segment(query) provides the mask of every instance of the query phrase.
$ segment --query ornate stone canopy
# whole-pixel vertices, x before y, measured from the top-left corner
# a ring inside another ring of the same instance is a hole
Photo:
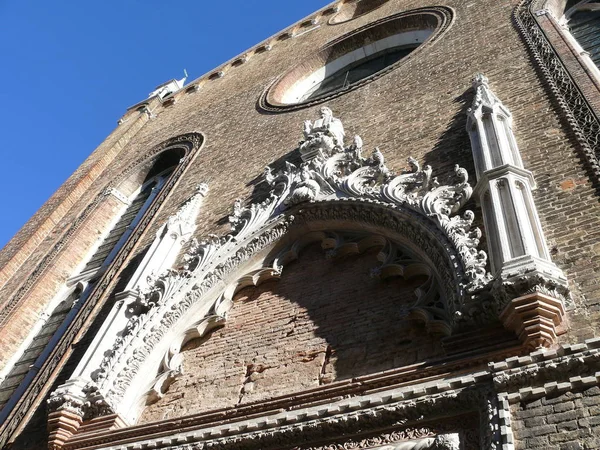
[[[492,277],[486,270],[487,254],[478,248],[481,231],[472,225],[475,216],[471,210],[458,213],[473,193],[465,170],[456,165],[453,184],[440,185],[429,166],[421,167],[416,160],[409,158],[410,169],[397,174],[386,166],[382,152],[376,147],[368,157],[363,155],[363,144],[360,136],[355,136],[351,145],[345,146],[343,124],[327,110],[316,124],[307,121],[304,126],[305,139],[298,147],[304,161],[299,167],[288,162],[282,171],[265,168],[264,180],[270,188],[266,199],[244,206],[239,199],[235,202],[230,220],[232,232],[222,237],[212,235],[200,241],[190,240],[181,270],[169,269],[155,277],[119,310],[127,319],[112,331],[113,342],[86,379],[72,379],[56,391],[50,400],[51,409],[58,410],[68,405],[87,418],[115,412],[132,424],[143,406],[160,398],[181,370],[181,348],[188,340],[205,335],[211,329],[224,323],[235,293],[244,287],[280,277],[284,268],[307,243],[317,242],[332,255],[359,253],[368,248],[378,248],[381,265],[373,268],[373,276],[384,278],[395,276],[408,278],[419,275],[425,280],[418,290],[417,300],[411,307],[412,316],[423,321],[432,334],[449,335],[470,314],[465,308],[466,299],[490,283]],[[178,213],[169,220],[169,226],[177,222]]]

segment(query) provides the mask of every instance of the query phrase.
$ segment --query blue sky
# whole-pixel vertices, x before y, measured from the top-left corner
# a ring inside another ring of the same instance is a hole
[[[0,207],[3,212],[0,222],[0,247],[4,245],[112,130],[127,107],[143,99],[158,85],[172,78],[181,78],[185,67],[193,80],[218,65],[330,2],[326,0],[232,0],[215,2],[207,0],[184,1],[130,0],[79,1],[75,0],[0,0],[0,53],[2,60],[0,68],[0,133],[0,147],[4,171],[4,189],[0,189]]]

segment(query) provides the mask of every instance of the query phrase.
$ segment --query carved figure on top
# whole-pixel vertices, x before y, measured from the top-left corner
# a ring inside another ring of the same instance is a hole
[[[352,143],[348,150],[351,154],[353,159],[357,161],[362,161],[362,155],[363,143],[362,139],[359,135],[355,135]]]
[[[290,197],[287,201],[287,204],[293,204],[314,199],[320,192],[321,188],[318,182],[312,179],[312,174],[305,165],[301,171],[299,177],[300,179],[296,185],[295,189],[292,192]]]
[[[355,211],[358,219],[385,225],[408,222],[406,231],[426,226],[426,233],[439,232],[446,236],[456,278],[449,272],[445,282],[450,284],[442,308],[437,303],[440,298],[437,284],[422,295],[412,311],[437,330],[451,330],[462,312],[465,297],[488,286],[491,278],[486,269],[487,255],[478,249],[481,231],[473,225],[475,215],[470,211],[456,215],[473,194],[466,170],[456,166],[454,180],[442,186],[432,176],[431,166],[421,167],[416,159],[409,158],[409,169],[397,175],[386,166],[383,152],[376,148],[369,157],[363,157],[363,140],[357,135],[350,146],[343,147],[344,130],[340,120],[333,117],[329,108],[321,108],[321,118],[314,122],[304,122],[304,138],[299,149],[304,160],[303,164],[295,165],[287,161],[284,167],[276,171],[269,167],[264,168],[263,177],[269,188],[266,198],[246,205],[241,199],[235,200],[230,217],[231,233],[221,236],[210,235],[202,240],[193,239],[193,225],[201,201],[207,190],[205,185],[199,185],[193,195],[170,220],[169,226],[176,224],[187,229],[186,242],[176,241],[186,246],[182,270],[152,268],[144,273],[144,279],[149,288],[138,290],[135,299],[119,305],[118,320],[114,322],[114,338],[104,346],[101,361],[89,369],[89,380],[95,383],[107,404],[119,411],[126,392],[166,330],[183,317],[189,309],[235,270],[268,245],[280,239],[289,228],[297,213],[307,219],[307,212],[295,207],[304,202],[324,203],[313,211],[314,215],[329,214],[332,204],[340,204],[339,217],[346,217],[359,202],[369,209]],[[175,347],[170,347],[153,385],[155,393],[147,398],[157,398],[180,372],[179,341]],[[229,299],[222,295],[211,307],[211,317],[220,318],[230,305]],[[253,273],[256,278],[277,276],[280,265],[276,264]],[[414,244],[429,247],[429,240],[412,231],[406,236],[420,239]],[[58,390],[52,404],[56,408],[69,400]],[[389,220],[395,212],[401,213],[402,221],[394,222]],[[95,405],[102,407],[104,403],[94,398]],[[395,258],[391,265],[405,264]],[[149,329],[153,340],[145,340]]]
[[[374,166],[376,170],[380,177],[381,182],[385,181],[389,176],[391,174],[390,170],[386,167],[385,163],[385,159],[383,154],[378,147],[375,147],[369,162],[373,166]]]
[[[344,145],[345,132],[341,121],[333,116],[332,110],[327,107],[321,107],[320,112],[320,118],[312,122],[309,120],[305,121],[303,130],[305,141],[300,144],[300,151],[303,162],[309,161],[320,155],[327,156],[336,148],[342,152]]]

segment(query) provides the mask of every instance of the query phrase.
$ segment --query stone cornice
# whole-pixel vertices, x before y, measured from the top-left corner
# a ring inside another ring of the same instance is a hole
[[[65,445],[65,450],[73,450],[83,447],[101,448],[107,446],[123,445],[127,441],[136,443],[123,447],[127,449],[146,445],[150,448],[184,448],[174,444],[194,444],[193,449],[238,447],[242,442],[245,448],[258,448],[284,442],[291,444],[300,437],[305,442],[353,433],[357,426],[366,429],[390,426],[399,422],[418,424],[425,415],[430,420],[436,416],[443,416],[449,413],[459,414],[480,409],[488,402],[488,391],[474,390],[468,387],[487,374],[483,373],[466,377],[450,379],[443,383],[433,382],[417,388],[413,387],[385,390],[346,399],[333,399],[329,403],[295,409],[275,410],[259,415],[252,414],[237,421],[228,422],[220,421],[186,430],[182,426],[182,422],[178,420],[178,427],[168,434],[163,428],[156,437],[149,436],[149,426],[106,432],[102,435],[96,434],[77,436]],[[152,424],[152,429],[158,431],[157,424]],[[226,417],[223,411],[220,418]],[[134,434],[139,437],[132,440]]]
[[[143,444],[152,448],[195,449],[236,447],[244,443],[244,448],[258,448],[284,439],[289,445],[295,437],[316,438],[322,435],[339,436],[357,427],[381,425],[397,416],[410,422],[425,414],[430,419],[443,412],[447,414],[462,408],[462,412],[488,406],[495,412],[489,420],[502,426],[501,434],[494,437],[490,435],[487,448],[500,448],[491,444],[503,439],[512,442],[508,409],[511,403],[534,400],[545,395],[579,390],[599,384],[600,372],[596,372],[600,358],[600,337],[581,344],[562,346],[552,350],[540,350],[524,356],[510,357],[502,361],[489,363],[486,369],[457,376],[449,375],[457,370],[453,365],[439,364],[447,369],[444,375],[429,377],[426,369],[406,368],[359,378],[353,383],[341,382],[323,388],[329,398],[327,402],[315,395],[319,388],[283,398],[203,414],[118,430],[76,435],[67,442],[65,449],[96,448],[119,445],[128,450]],[[417,377],[412,383],[393,386],[401,372]],[[560,378],[557,374],[567,375],[566,381],[547,383],[543,380]],[[595,373],[589,376],[567,376],[575,370],[581,373]],[[294,397],[304,406],[299,408],[288,402]],[[382,384],[381,388],[370,387],[371,383]],[[490,397],[491,389],[501,394]]]

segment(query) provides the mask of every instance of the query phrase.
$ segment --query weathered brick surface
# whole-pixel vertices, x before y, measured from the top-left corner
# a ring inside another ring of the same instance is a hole
[[[353,256],[338,260],[325,259],[324,252],[316,245],[302,253],[301,259],[287,266],[280,281],[266,283],[256,288],[246,288],[238,294],[224,327],[216,332],[205,343],[191,342],[184,351],[184,375],[173,384],[164,398],[146,409],[141,420],[147,422],[284,395],[323,384],[406,365],[441,355],[441,346],[425,334],[420,326],[408,318],[407,306],[415,297],[414,290],[419,284],[418,279],[409,284],[400,280],[382,281],[370,277],[370,270],[377,265],[376,254]]]
[[[513,418],[512,425],[516,441],[516,450],[525,449],[544,448],[560,450],[585,449],[595,449],[600,448],[600,388],[594,387],[582,392],[569,393],[553,398],[544,398],[531,402],[527,402],[514,406],[511,411]]]
[[[90,253],[117,214],[124,208],[123,203],[111,196],[104,198],[88,219],[84,221],[78,230],[66,244],[63,250],[55,261],[41,277],[19,304],[19,308],[10,316],[0,335],[0,366],[1,368],[26,337],[30,330],[39,319],[41,313],[45,311],[49,302],[62,292],[66,292],[65,282],[70,276],[75,274],[77,269],[81,270],[82,259],[86,254]],[[44,255],[34,252],[33,256],[41,259]],[[7,287],[11,286],[10,282]]]
[[[6,245],[0,253],[0,286],[4,285],[28,259],[37,262],[32,253],[36,248],[61,222],[65,223],[65,217],[70,210],[90,188],[92,184],[104,170],[110,165],[126,144],[145,122],[143,115],[140,118],[116,129],[93,153],[42,207],[36,213]],[[0,303],[0,307],[5,307],[6,295]],[[23,278],[23,272],[18,278]]]
[[[474,175],[468,136],[465,130],[465,111],[474,96],[469,84],[473,73],[482,72],[490,79],[490,86],[513,114],[515,135],[526,167],[534,172],[538,187],[534,195],[554,262],[567,273],[575,307],[569,311],[570,330],[560,338],[562,342],[576,342],[597,335],[600,312],[600,285],[596,276],[600,268],[600,204],[571,131],[548,96],[510,16],[517,1],[494,2],[487,0],[442,0],[436,3],[454,8],[457,17],[443,38],[380,79],[327,102],[346,127],[347,135],[361,134],[367,150],[379,145],[389,167],[399,170],[406,167],[406,158],[411,154],[424,164],[430,164],[442,183],[450,176],[453,165],[458,162]],[[268,163],[281,164],[297,146],[303,120],[316,117],[318,106],[296,111],[266,114],[257,107],[258,98],[275,78],[334,39],[361,26],[391,14],[431,4],[422,0],[391,0],[370,13],[339,25],[326,25],[293,39],[271,41],[274,49],[251,56],[246,63],[224,68],[224,78],[202,81],[200,90],[194,93],[180,92],[172,106],[156,107],[155,115],[124,146],[116,143],[118,132],[100,148],[119,149],[119,154],[74,205],[45,236],[28,259],[18,262],[20,269],[4,288],[8,294],[22,282],[91,199],[145,151],[169,138],[192,131],[204,133],[208,141],[176,187],[137,247],[136,254],[149,245],[158,226],[187,198],[199,181],[210,181],[210,191],[198,220],[198,236],[227,231],[227,217],[236,198],[250,199],[263,189],[257,178]],[[256,306],[265,302],[283,315],[263,318],[281,333],[289,331],[292,310],[299,313],[310,345],[284,339],[292,349],[273,368],[259,371],[253,391],[242,397],[242,402],[281,394],[319,383],[322,358],[331,342],[320,333],[318,314],[295,297],[294,274],[287,272],[281,284],[262,287],[238,299],[226,328],[214,334],[208,343],[186,352],[186,376],[174,385],[167,397],[147,411],[144,420],[186,414],[206,408],[236,404],[250,364],[266,366],[274,362],[254,360],[265,349],[254,335],[238,331],[252,326],[257,317]],[[14,240],[0,258],[8,263],[64,198],[57,194]],[[404,351],[407,361],[394,361],[393,357],[379,358],[377,351],[360,353],[370,363],[368,370],[377,370],[408,363],[411,358],[424,358],[431,353],[417,354],[426,338],[408,333],[417,355]],[[359,315],[352,298],[348,298],[348,315],[336,333],[361,325],[379,303],[363,302]],[[558,436],[559,423],[542,418],[539,435],[518,438],[560,447],[547,436]],[[56,263],[55,274],[43,281],[56,289],[69,271],[72,262]],[[361,373],[362,367],[346,367],[332,355],[332,378]],[[229,359],[212,352],[237,338],[236,353],[226,353]],[[583,431],[578,418],[576,430],[572,419],[561,421],[567,433]],[[304,363],[298,353],[307,349],[318,352],[313,360]],[[32,300],[40,309],[51,297],[32,293]],[[219,379],[220,401],[210,385]],[[15,322],[23,334],[30,321]],[[394,329],[395,323],[385,323],[376,330]],[[320,295],[341,295],[344,291],[324,291]],[[395,334],[389,341],[403,349]],[[130,112],[124,127],[139,113]],[[25,307],[14,317],[31,314]],[[93,234],[80,237],[91,242]],[[73,186],[69,180],[61,192]],[[221,364],[221,372],[210,369]],[[305,267],[300,260],[295,267]]]

